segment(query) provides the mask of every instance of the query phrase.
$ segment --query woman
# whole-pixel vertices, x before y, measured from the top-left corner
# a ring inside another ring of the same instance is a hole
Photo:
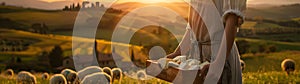
[[[226,40],[226,46],[225,51],[226,49],[226,54],[224,53],[226,57],[225,64],[218,64],[213,67],[222,67],[221,77],[215,77],[215,79],[209,79],[210,76],[206,77],[207,80],[206,83],[215,83],[214,80],[218,80],[225,84],[242,84],[242,79],[240,67],[239,56],[236,46],[234,43],[235,36],[237,29],[243,22],[244,17],[243,12],[246,8],[246,0],[191,0],[190,7],[189,22],[190,28],[188,27],[182,41],[174,52],[166,56],[169,58],[173,58],[180,55],[184,54],[189,53],[190,58],[198,59],[202,62],[209,61],[207,62],[212,62],[219,58],[215,55],[211,55],[214,54],[211,50],[213,45],[215,41],[214,38],[212,41],[212,35],[217,33],[211,34],[209,28],[218,27],[223,27],[225,32],[224,33]],[[211,26],[209,19],[219,19],[223,21],[223,25],[219,26]],[[211,2],[215,8],[217,12],[213,13],[213,7],[209,7]],[[207,73],[213,76],[218,76],[221,74]],[[196,45],[198,44],[197,48],[192,48],[195,47],[193,39],[196,41]],[[197,50],[199,50],[199,54],[195,54]],[[218,70],[208,70],[213,72]]]

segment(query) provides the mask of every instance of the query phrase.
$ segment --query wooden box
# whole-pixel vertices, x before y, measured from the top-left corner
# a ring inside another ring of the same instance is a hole
[[[203,81],[203,79],[201,79],[200,74],[201,70],[182,70],[175,67],[171,67],[170,65],[167,69],[162,69],[158,63],[154,60],[147,60],[146,64],[147,66],[146,72],[147,74],[163,80],[174,83],[175,84],[201,84]]]

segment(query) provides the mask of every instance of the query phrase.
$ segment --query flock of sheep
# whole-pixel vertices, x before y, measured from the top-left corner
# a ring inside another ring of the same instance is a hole
[[[50,75],[47,73],[43,73],[42,76],[42,80],[49,80],[49,84],[111,84],[116,81],[113,80],[118,80],[117,82],[120,84],[123,77],[123,73],[121,69],[120,68],[116,68],[110,69],[112,68],[106,67],[102,68],[97,66],[89,66],[77,72],[70,69],[65,69],[60,72],[62,73],[52,75],[50,78]],[[37,82],[36,77],[32,74],[30,72],[24,71],[22,71],[17,74],[17,78],[16,79],[18,84],[36,84]],[[283,70],[284,71],[288,74],[289,74],[295,70],[295,61],[291,59],[286,59],[282,61],[281,66]],[[9,77],[13,77],[14,76],[14,72],[12,69],[8,69],[3,73]],[[141,72],[141,71],[136,74],[139,79],[142,80],[144,80],[141,78],[145,78],[146,74],[145,72]],[[245,62],[241,60],[241,69],[244,70],[245,66]]]
[[[285,71],[289,76],[290,73],[295,71],[296,63],[294,60],[290,59],[284,59],[281,64],[281,67],[283,71]],[[240,60],[241,64],[241,68],[243,71],[246,66],[246,63],[242,60]]]
[[[49,80],[49,84],[112,84],[113,82],[121,84],[121,81],[123,77],[123,73],[121,69],[120,68],[116,68],[110,69],[112,68],[106,67],[102,68],[97,66],[89,66],[77,72],[70,69],[65,69],[61,71],[62,72],[58,74],[54,74],[50,77],[51,76],[47,73],[43,73],[41,79],[44,80]],[[37,82],[36,77],[31,73],[26,71],[22,71],[18,73],[16,79],[18,84],[37,84]],[[4,72],[5,75],[12,77],[14,76],[14,71],[11,69],[9,69]],[[147,74],[143,73],[141,73],[145,76]],[[137,76],[142,74],[140,73],[141,74],[137,74]],[[119,81],[114,81],[117,80]]]

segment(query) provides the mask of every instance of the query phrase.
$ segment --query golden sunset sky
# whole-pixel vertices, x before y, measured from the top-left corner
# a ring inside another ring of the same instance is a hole
[[[247,0],[247,3],[250,4],[287,4],[300,3],[300,0]],[[119,3],[126,2],[138,2],[147,3],[151,3],[166,2],[181,2],[184,0],[118,0]],[[102,2],[103,1],[107,1],[105,0],[40,0],[43,1],[49,2],[64,1],[77,1],[75,2],[82,1],[98,1]]]
[[[117,1],[121,3],[122,2],[138,2],[147,3],[151,3],[166,2],[181,2],[184,0],[119,0]],[[71,1],[69,0],[40,0],[43,1],[49,2],[64,1]],[[72,0],[75,1],[101,1],[99,2],[104,1],[106,0],[104,0]]]

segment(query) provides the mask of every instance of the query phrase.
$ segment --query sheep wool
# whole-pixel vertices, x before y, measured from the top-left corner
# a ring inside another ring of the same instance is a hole
[[[121,69],[119,68],[113,68],[112,71],[113,76],[112,79],[113,83],[115,81],[113,80],[118,80],[120,84],[123,77],[123,74]]]
[[[5,76],[8,76],[13,77],[14,75],[14,71],[11,69],[7,69],[4,73]]]
[[[42,76],[42,80],[48,80],[49,78],[49,74],[47,73],[43,73]]]
[[[145,71],[141,70],[137,72],[137,78],[140,80],[145,80],[146,79],[146,75]]]
[[[103,69],[104,70],[102,71],[106,73],[112,77],[113,77],[112,71],[111,68],[107,67],[104,67]]]
[[[67,81],[65,77],[63,76],[65,75],[59,74],[54,74],[50,79],[49,84],[67,84]]]
[[[61,71],[61,74],[64,75],[64,76],[66,79],[68,83],[75,84],[79,83],[79,79],[78,74],[74,71],[70,69],[65,69]]]
[[[80,80],[83,80],[85,76],[89,75],[90,74],[99,72],[103,72],[103,69],[97,66],[91,66],[87,67],[79,71],[78,72],[78,76]]]
[[[18,73],[17,79],[17,83],[20,84],[36,84],[37,83],[36,78],[36,77],[29,72],[25,71],[22,71]]]
[[[243,60],[240,60],[241,65],[241,69],[243,72],[244,68],[245,70],[246,64]]]
[[[295,71],[295,67],[296,63],[294,60],[290,59],[286,59],[282,61],[281,66],[283,71],[286,71],[287,74],[291,74],[290,73]]]
[[[112,78],[107,74],[103,72],[96,72],[98,73],[94,73],[86,76],[81,82],[81,84],[112,84]]]

